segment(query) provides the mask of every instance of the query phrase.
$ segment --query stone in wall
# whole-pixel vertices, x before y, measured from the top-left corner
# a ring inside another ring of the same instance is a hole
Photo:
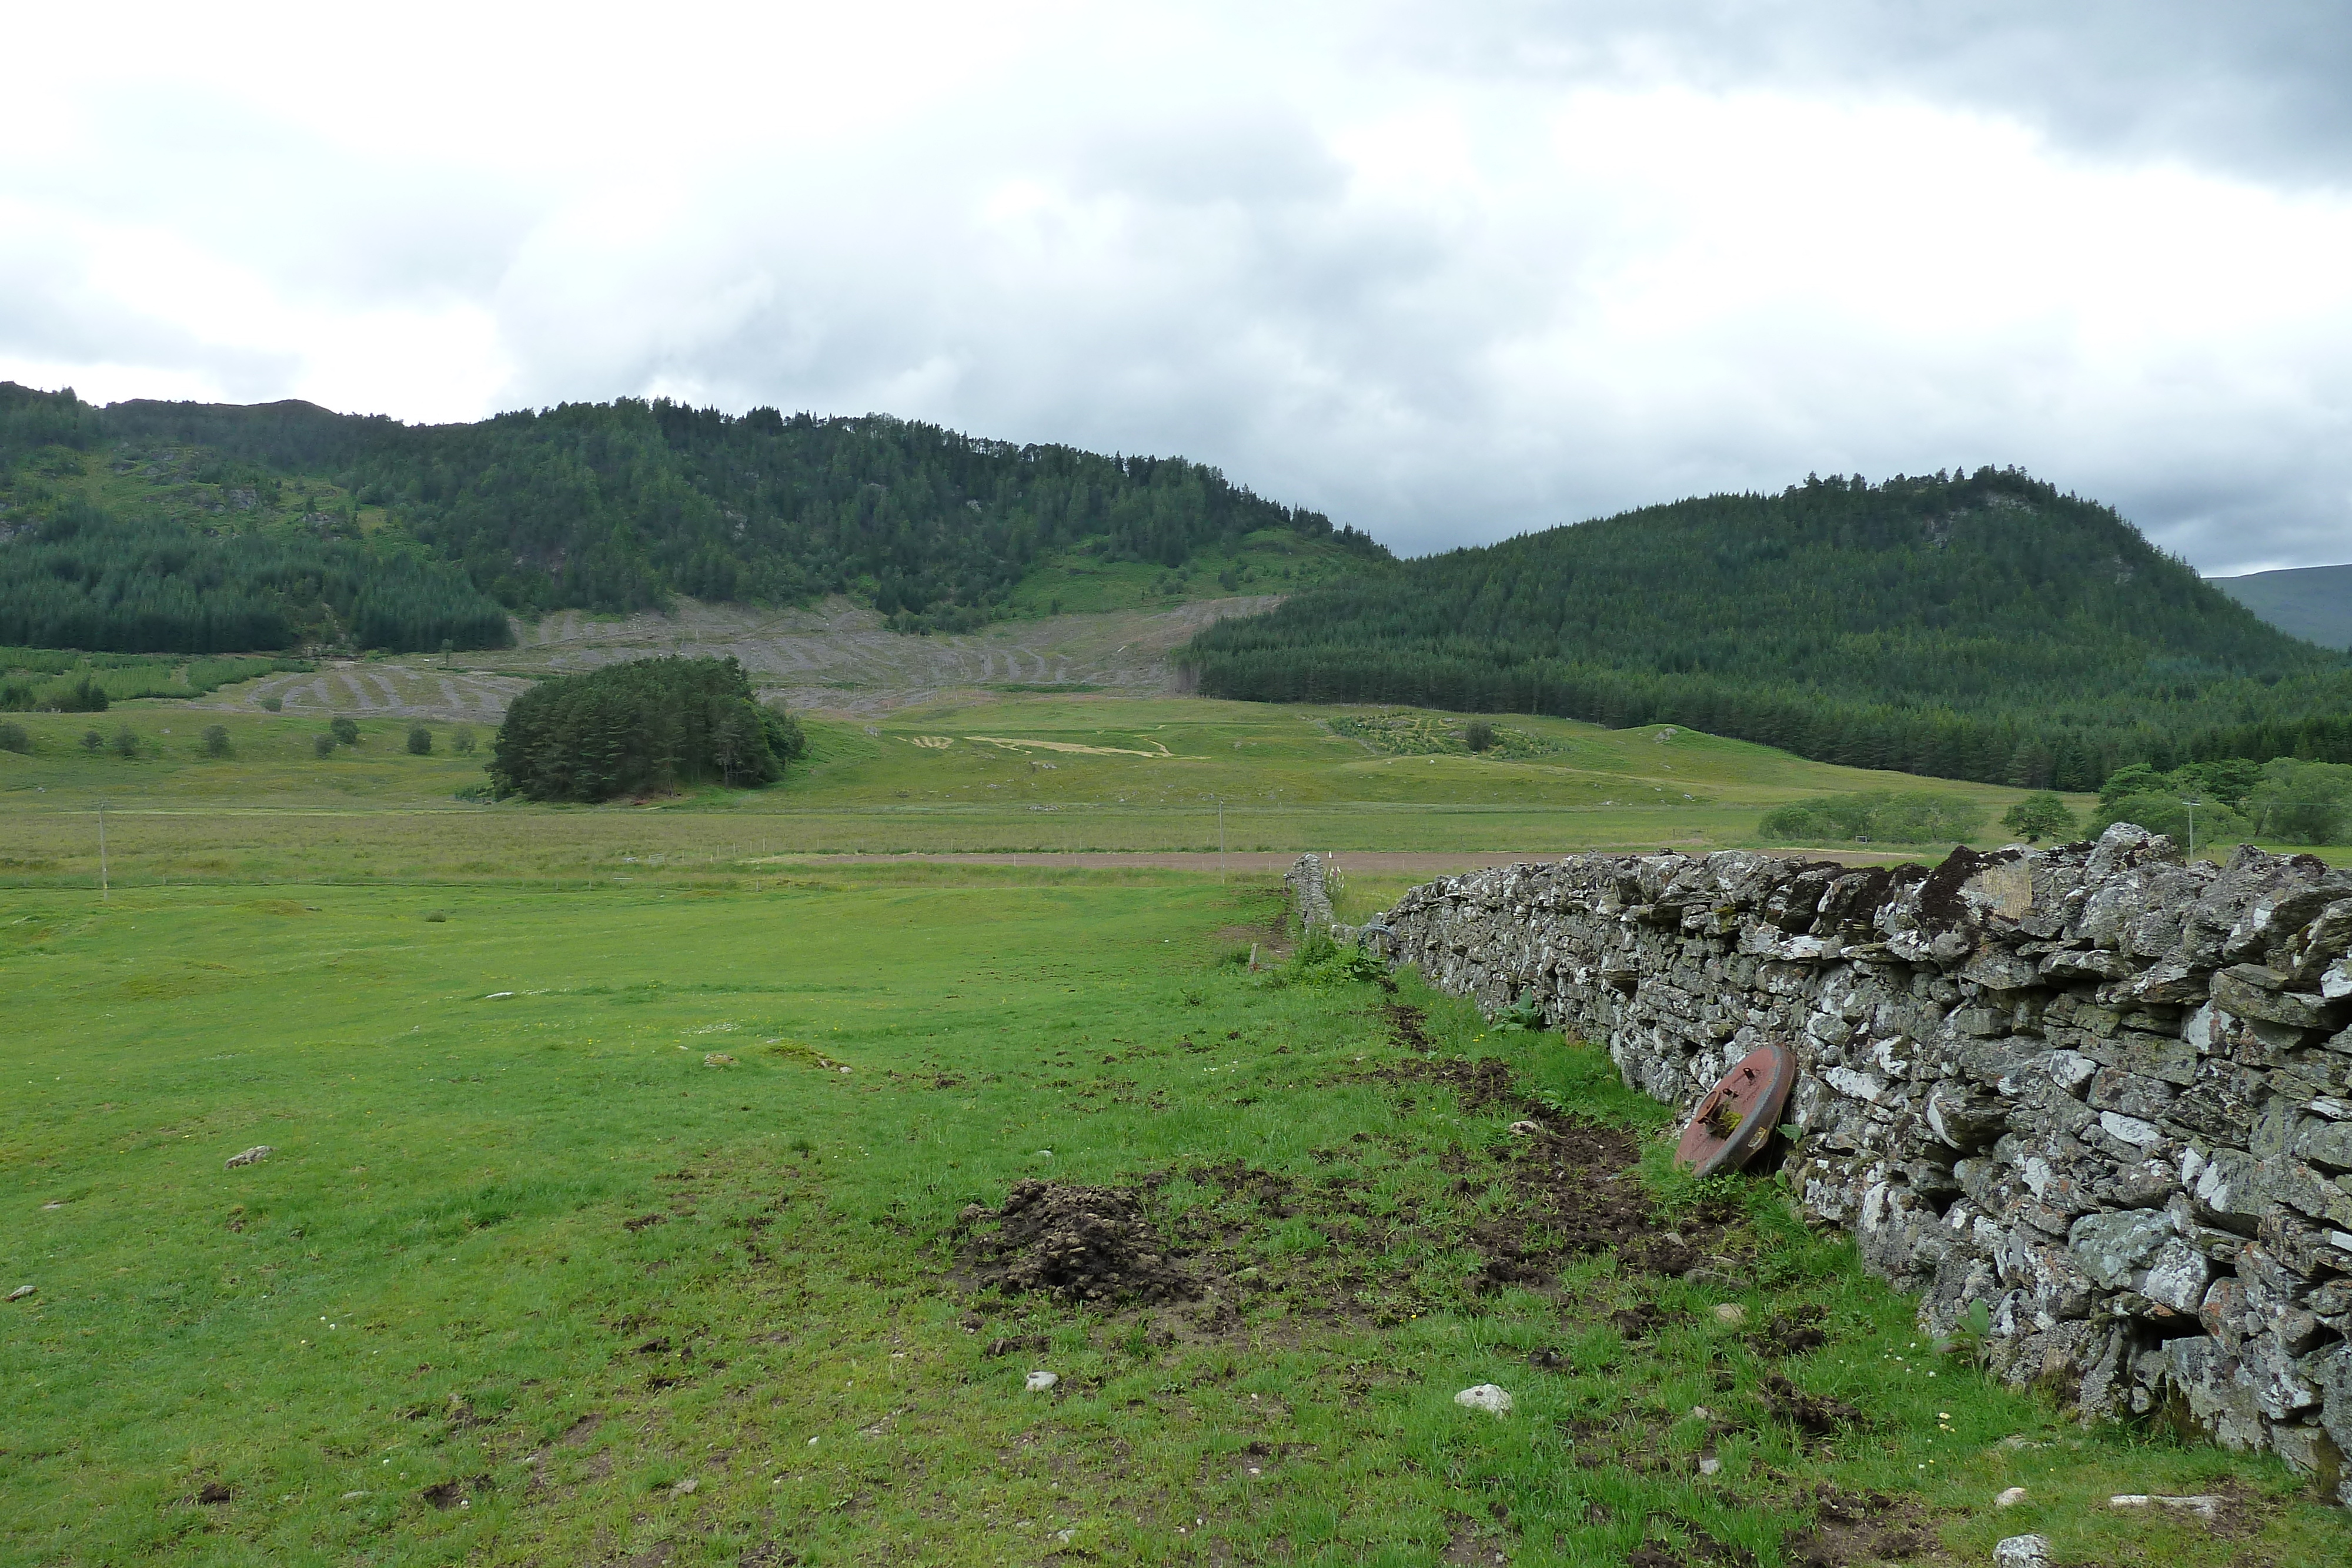
[[[1291,891],[1293,904],[1298,915],[1302,932],[1319,926],[1331,927],[1336,916],[1328,894],[1325,868],[1320,856],[1309,853],[1300,855],[1284,879]]]
[[[1785,1166],[1809,1218],[1852,1231],[1866,1267],[1919,1297],[1922,1328],[1947,1335],[1980,1303],[1991,1322],[1991,1364],[2011,1384],[2052,1386],[2088,1416],[2169,1418],[2235,1448],[2272,1449],[2352,1504],[2352,872],[2242,846],[2224,865],[2186,862],[2169,839],[2120,823],[2093,843],[1982,854],[1958,849],[1938,865],[1853,868],[1755,853],[1591,855],[1483,871],[1416,887],[1364,929],[1389,956],[1490,1010],[1533,995],[1552,1024],[1606,1046],[1626,1083],[1686,1110],[1738,1060],[1768,1040],[1790,1048],[1801,1071],[1786,1115],[1801,1134]],[[1302,901],[1323,890],[1305,860],[1292,876]]]

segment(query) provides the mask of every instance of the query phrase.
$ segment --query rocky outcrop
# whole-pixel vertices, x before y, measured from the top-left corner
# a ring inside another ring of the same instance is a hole
[[[1801,1070],[1785,1117],[1795,1141],[1783,1167],[1810,1218],[1852,1230],[1866,1267],[1921,1298],[1921,1326],[1941,1336],[1983,1323],[1992,1364],[2011,1383],[2051,1385],[2088,1416],[2168,1417],[2235,1448],[2268,1448],[2352,1503],[2352,872],[2242,847],[2225,864],[2186,863],[2169,839],[2118,824],[2094,844],[1981,854],[1959,849],[1939,865],[1857,869],[1756,854],[1592,856],[1484,871],[1417,887],[1366,929],[1366,941],[1491,1010],[1531,995],[1552,1024],[1605,1044],[1627,1083],[1686,1108],[1741,1056],[1768,1040],[1790,1047]]]

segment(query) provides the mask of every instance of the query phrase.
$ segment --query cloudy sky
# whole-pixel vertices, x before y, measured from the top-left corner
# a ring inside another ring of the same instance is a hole
[[[2352,560],[2352,15],[2336,4],[1580,1],[1559,4],[896,4],[329,7],[48,7],[11,16],[10,133],[0,152],[0,377],[116,398],[306,399],[423,422],[622,393],[930,419],[993,437],[1192,455],[1417,553],[1711,489],[1777,488],[1811,472],[1885,474],[2009,463],[2104,499],[2209,573]]]

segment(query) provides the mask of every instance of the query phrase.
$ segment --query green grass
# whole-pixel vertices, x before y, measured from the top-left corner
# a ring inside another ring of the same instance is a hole
[[[53,706],[68,701],[76,687],[86,680],[100,688],[112,703],[144,697],[194,698],[208,695],[225,685],[240,684],[276,671],[310,670],[308,661],[266,655],[189,656],[174,654],[87,653],[0,647],[0,687],[17,685],[28,695],[27,707]]]
[[[1507,1105],[1469,1111],[1385,1025],[1372,985],[1284,983],[1230,961],[1278,912],[1276,889],[1179,873],[863,867],[735,894],[685,886],[235,886],[12,893],[0,921],[11,1085],[0,1120],[6,1283],[39,1287],[0,1318],[12,1411],[0,1448],[0,1563],[734,1563],[772,1543],[810,1563],[1036,1561],[1067,1543],[1097,1561],[1428,1563],[1504,1549],[1515,1563],[1620,1563],[1637,1542],[1712,1536],[1776,1565],[1817,1481],[1904,1494],[1961,1561],[1984,1561],[1995,1535],[2044,1528],[2068,1561],[2340,1563],[2352,1532],[2271,1462],[2106,1431],[2082,1433],[1916,1344],[1908,1304],[1858,1276],[1849,1246],[1796,1225],[1769,1182],[1732,1191],[1738,1285],[1638,1276],[1606,1254],[1568,1264],[1558,1291],[1471,1291],[1474,1230],[1508,1216]],[[976,1295],[957,1280],[955,1217],[1030,1175],[1104,1183],[1154,1179],[1153,1219],[1220,1260],[1237,1318],[1204,1327],[1192,1308],[1106,1312]],[[1407,979],[1439,1058],[1501,1056],[1526,1087],[1640,1135],[1645,1178],[1686,1217],[1695,1194],[1663,1173],[1662,1110],[1622,1090],[1601,1053],[1548,1036],[1499,1032]],[[2238,1542],[2095,1509],[2106,1492],[2244,1489],[2261,1533]],[[1759,1380],[1773,1372],[1863,1407],[1867,1424],[1822,1447],[1757,1414]],[[1726,1301],[1751,1314],[1817,1308],[1831,1343],[1778,1360],[1712,1315]],[[1290,1182],[1296,1211],[1284,1215],[1195,1175],[1232,1160]],[[1501,1421],[1456,1407],[1454,1391],[1492,1380],[1518,1400]],[[1607,1314],[1646,1301],[1664,1316],[1650,1339],[1628,1343]],[[1718,1476],[1697,1475],[1704,1405],[1721,1414]],[[992,1339],[1035,1334],[1048,1348],[991,1358]],[[2019,1481],[2033,1501],[1996,1514],[1990,1497]],[[1022,1391],[1033,1365],[1062,1375],[1053,1396]],[[222,1160],[257,1143],[278,1153],[238,1171]]]
[[[131,444],[84,453],[52,445],[15,478],[17,485],[51,495],[76,495],[123,519],[166,519],[187,523],[208,534],[324,528],[364,535],[383,527],[387,518],[381,506],[360,506],[349,492],[319,477],[266,478],[251,463],[219,463],[204,449],[174,444]]]
[[[360,720],[361,744],[314,758],[320,718],[132,703],[101,716],[23,714],[32,753],[0,752],[0,879],[89,886],[99,874],[95,809],[108,807],[110,868],[121,886],[205,880],[457,881],[692,877],[739,887],[827,854],[1081,851],[1214,852],[1220,842],[1242,852],[1511,853],[1533,859],[1594,848],[1706,850],[1759,843],[1759,821],[1773,807],[1811,795],[1871,788],[1932,788],[1980,801],[1992,823],[1979,845],[2001,843],[1997,817],[2023,791],[1818,765],[1766,747],[1658,727],[1619,732],[1550,718],[1512,717],[1506,727],[1540,755],[1396,754],[1341,730],[1357,720],[1436,727],[1431,715],[1203,701],[1015,695],[983,703],[905,710],[871,725],[811,720],[812,756],[780,787],[758,792],[705,790],[662,800],[584,809],[473,804],[457,798],[479,784],[493,731],[474,727],[480,750],[469,759],[451,749],[458,726],[434,722],[435,752],[420,758],[405,753],[406,719]],[[79,744],[92,730],[106,743],[126,724],[142,741],[135,760]],[[203,757],[198,732],[214,721],[228,729],[233,757]],[[1933,845],[1893,852],[1933,858]]]
[[[1102,559],[1094,540],[1048,556],[1031,569],[1007,597],[1007,607],[1019,615],[1084,613],[1164,607],[1192,600],[1291,593],[1306,587],[1388,569],[1322,541],[1309,540],[1283,529],[1263,529],[1245,536],[1232,549],[1208,549],[1196,552],[1179,567]]]

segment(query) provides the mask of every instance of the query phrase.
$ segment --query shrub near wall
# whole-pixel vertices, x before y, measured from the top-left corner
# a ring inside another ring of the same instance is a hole
[[[2055,1386],[2087,1416],[2178,1417],[2233,1448],[2266,1448],[2352,1499],[2352,872],[2241,846],[2225,865],[2187,862],[2169,839],[2119,823],[2097,841],[2042,852],[1955,852],[1937,867],[1850,868],[1755,854],[1586,856],[1477,873],[1414,888],[1384,916],[1386,952],[1491,1010],[1532,999],[1550,1023],[1605,1043],[1628,1084],[1685,1107],[1759,1043],[1788,1045],[1801,1071],[1785,1118],[1801,1134],[1784,1166],[1811,1218],[1852,1228],[1868,1268],[1922,1298],[1921,1326],[1940,1336],[1981,1322],[1994,1367],[2011,1383]]]

